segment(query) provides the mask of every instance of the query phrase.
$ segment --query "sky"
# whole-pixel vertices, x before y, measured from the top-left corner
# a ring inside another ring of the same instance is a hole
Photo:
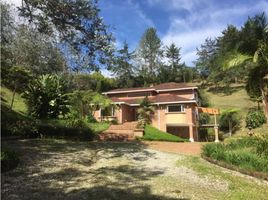
[[[182,62],[184,62],[189,66],[194,66],[193,62],[197,59],[196,50],[208,37],[214,38],[221,35],[221,32],[230,24],[241,27],[248,17],[264,12],[268,13],[268,0],[99,0],[100,16],[103,17],[105,23],[109,26],[116,40],[116,47],[121,48],[124,41],[126,41],[132,51],[136,49],[145,30],[150,27],[157,28],[157,33],[161,40],[164,46],[174,42],[181,50]],[[19,6],[21,5],[21,0],[4,0]],[[107,70],[102,70],[103,74],[107,76],[112,76]]]
[[[196,52],[196,48],[200,46],[204,42],[207,37],[213,38],[221,35],[221,32],[230,24],[241,27],[248,17],[264,12],[268,13],[268,0],[99,0],[99,6],[101,10],[101,15],[104,19],[105,23],[110,25],[116,39],[116,46],[120,48],[125,40],[129,45],[131,50],[135,50],[138,46],[139,41],[142,35],[147,28],[152,27],[156,28],[158,35],[162,41],[163,45],[169,45],[172,41],[179,47],[181,47],[182,61],[188,65],[193,66],[193,61],[197,60]]]

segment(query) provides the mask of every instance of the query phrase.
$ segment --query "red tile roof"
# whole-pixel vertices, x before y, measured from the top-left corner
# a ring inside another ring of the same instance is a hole
[[[167,102],[171,103],[172,102],[179,102],[183,101],[183,102],[187,101],[191,101],[194,99],[190,99],[182,97],[172,94],[165,94],[167,95],[162,95],[150,96],[148,97],[150,101],[151,102],[156,104],[159,103],[163,103]],[[143,98],[139,97],[135,98],[123,98],[111,97],[111,100],[114,102],[118,102],[130,104],[140,104]]]
[[[153,91],[162,90],[179,89],[186,88],[193,88],[193,86],[191,86],[185,83],[180,83],[171,82],[167,83],[164,83],[157,85],[149,87],[144,87],[128,88],[124,88],[111,90],[105,93],[107,94],[112,93],[116,93],[134,91],[143,91],[149,90]]]

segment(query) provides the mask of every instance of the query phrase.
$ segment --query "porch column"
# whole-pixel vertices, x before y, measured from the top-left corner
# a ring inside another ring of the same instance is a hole
[[[218,131],[218,126],[214,126],[215,138],[215,142],[219,142]]]
[[[194,142],[193,129],[193,125],[191,125],[193,124],[189,125],[189,140],[190,142]]]

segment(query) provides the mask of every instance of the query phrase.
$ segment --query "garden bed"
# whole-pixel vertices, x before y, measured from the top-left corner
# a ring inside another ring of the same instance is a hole
[[[217,143],[211,143],[204,146],[202,150],[202,157],[207,160],[211,162],[230,169],[252,176],[263,179],[268,180],[268,164],[267,147],[268,135],[263,137],[245,137],[235,140],[225,144],[221,143],[215,144]]]

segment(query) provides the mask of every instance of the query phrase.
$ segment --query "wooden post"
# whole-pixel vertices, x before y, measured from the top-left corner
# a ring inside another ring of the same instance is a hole
[[[215,138],[215,142],[219,142],[218,131],[217,118],[215,113],[214,115],[214,126]]]

